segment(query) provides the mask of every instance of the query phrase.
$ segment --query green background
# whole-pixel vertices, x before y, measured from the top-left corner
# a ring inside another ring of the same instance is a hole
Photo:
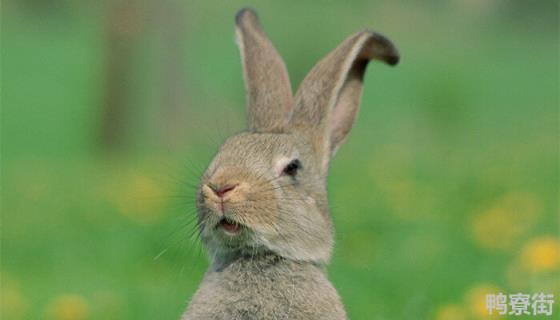
[[[560,298],[558,122],[559,93],[558,1],[454,1],[304,1],[248,2],[259,12],[264,28],[286,62],[295,88],[315,62],[350,34],[368,27],[388,36],[398,46],[403,59],[395,69],[375,62],[367,69],[361,113],[351,135],[333,162],[329,180],[329,194],[338,238],[328,273],[344,302],[351,319],[487,319],[484,301],[486,293],[553,293]],[[1,171],[1,319],[178,319],[202,277],[208,261],[193,233],[194,189],[199,175],[223,139],[244,128],[244,92],[238,51],[234,43],[233,17],[246,1],[120,1],[136,11],[116,19],[128,37],[127,78],[120,84],[128,109],[122,143],[110,150],[100,142],[109,76],[107,22],[118,1],[4,1],[2,9]]]

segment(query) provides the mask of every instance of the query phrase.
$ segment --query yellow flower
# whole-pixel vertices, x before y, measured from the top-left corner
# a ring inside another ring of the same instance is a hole
[[[537,221],[540,211],[541,206],[536,196],[528,193],[511,193],[497,200],[492,206],[478,214],[475,215],[471,221],[471,233],[474,241],[482,247],[491,250],[506,250],[514,248],[522,236],[528,232]]]
[[[2,285],[0,288],[1,293],[0,296],[0,319],[23,319],[28,307],[28,303],[23,294],[21,290],[17,281],[9,275],[3,272],[1,276],[2,280]]]
[[[435,319],[438,320],[462,320],[466,319],[466,313],[463,307],[457,304],[449,304],[441,307],[436,311]]]
[[[535,272],[550,271],[557,270],[560,266],[560,241],[552,236],[545,236],[533,240],[526,244],[522,249],[521,258],[522,264],[529,270]]]
[[[486,296],[489,294],[496,294],[500,293],[500,289],[494,285],[490,284],[481,284],[470,289],[465,295],[464,300],[469,312],[474,318],[479,319],[491,319],[496,316],[496,314],[490,315],[487,309],[486,304]]]
[[[382,183],[378,183],[377,188],[380,194],[391,209],[391,213],[403,220],[410,221],[423,221],[432,218],[437,210],[436,206],[436,202],[435,192],[432,187],[426,184],[422,184],[412,179],[400,179],[388,180]]]
[[[84,298],[78,295],[63,295],[58,297],[51,301],[47,307],[47,314],[50,319],[59,320],[81,320],[89,318],[89,307],[87,303]]]
[[[121,214],[139,223],[150,223],[159,219],[164,212],[163,208],[165,195],[160,185],[156,184],[154,180],[146,176],[135,173],[118,176],[118,181],[112,181],[114,185],[110,185],[105,191],[110,200],[116,207]]]
[[[513,240],[523,233],[524,227],[516,224],[509,218],[509,214],[507,210],[503,208],[492,208],[474,217],[471,227],[471,232],[476,243],[484,248],[494,250],[506,250],[512,247]]]

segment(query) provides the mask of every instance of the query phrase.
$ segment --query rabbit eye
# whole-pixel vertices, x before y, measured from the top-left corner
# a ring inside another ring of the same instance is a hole
[[[297,173],[297,172],[301,167],[301,162],[297,159],[296,159],[292,161],[283,169],[282,173],[289,176],[294,177]]]

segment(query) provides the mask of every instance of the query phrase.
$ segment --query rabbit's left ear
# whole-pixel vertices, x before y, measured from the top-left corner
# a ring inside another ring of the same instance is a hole
[[[290,125],[292,130],[308,138],[313,145],[315,151],[320,158],[324,169],[328,168],[328,162],[342,144],[350,131],[359,109],[364,75],[368,62],[372,59],[380,60],[390,65],[398,64],[399,58],[398,51],[388,39],[381,35],[373,32],[363,31],[352,36],[347,39],[314,66],[302,82],[295,96],[295,105]]]
[[[293,107],[293,98],[291,86],[285,64],[261,28],[257,15],[252,9],[241,9],[236,16],[236,33],[242,61],[245,83],[249,126],[249,130],[257,132],[283,132],[290,118]]]

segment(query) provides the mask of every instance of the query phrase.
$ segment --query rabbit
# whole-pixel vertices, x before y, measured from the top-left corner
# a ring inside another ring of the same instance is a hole
[[[210,265],[199,287],[182,316],[182,320],[213,319],[305,319],[338,320],[347,318],[345,309],[337,292],[327,277],[326,270],[334,243],[334,230],[327,202],[327,176],[330,160],[347,138],[359,109],[363,79],[367,64],[372,58],[394,66],[399,60],[397,49],[387,38],[375,32],[363,31],[352,35],[316,64],[303,81],[297,92],[293,96],[289,78],[283,61],[261,28],[258,17],[252,9],[241,9],[236,16],[236,34],[243,67],[248,114],[248,130],[227,139],[220,148],[201,178],[197,198],[197,207],[200,237],[210,257]]]

